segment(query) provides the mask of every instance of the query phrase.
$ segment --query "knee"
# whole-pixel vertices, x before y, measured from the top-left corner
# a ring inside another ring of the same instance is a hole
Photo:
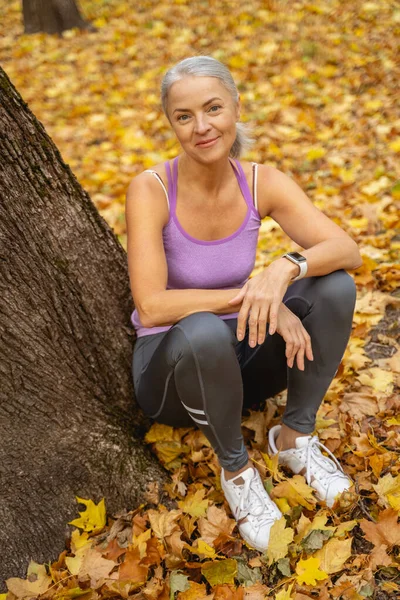
[[[324,302],[332,302],[345,309],[354,310],[356,299],[356,286],[353,279],[344,269],[340,269],[325,276],[320,279],[321,284],[320,295]]]
[[[210,353],[225,352],[227,346],[234,344],[234,336],[232,332],[222,319],[213,313],[204,311],[190,315],[182,319],[177,325],[195,352],[203,351]]]

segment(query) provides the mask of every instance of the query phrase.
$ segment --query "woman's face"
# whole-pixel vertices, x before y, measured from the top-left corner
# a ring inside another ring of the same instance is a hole
[[[185,76],[184,78],[174,83],[171,87],[168,94],[167,113],[174,131],[184,151],[197,161],[204,163],[213,162],[229,154],[236,137],[236,122],[239,117],[239,102],[235,103],[228,91],[218,78],[213,77]]]

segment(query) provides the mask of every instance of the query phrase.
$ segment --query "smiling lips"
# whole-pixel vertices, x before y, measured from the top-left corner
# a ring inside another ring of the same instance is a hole
[[[217,137],[212,139],[211,139],[200,142],[197,143],[196,146],[205,147],[206,147],[210,146],[220,138]]]

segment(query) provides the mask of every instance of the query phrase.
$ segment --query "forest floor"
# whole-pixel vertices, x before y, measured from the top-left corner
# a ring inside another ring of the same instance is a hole
[[[98,28],[96,32],[69,30],[61,36],[23,33],[20,1],[3,2],[0,64],[55,143],[64,158],[126,250],[125,195],[130,180],[142,170],[177,155],[179,147],[160,108],[159,87],[164,71],[182,58],[205,53],[219,59],[230,68],[241,93],[242,119],[252,126],[256,144],[243,159],[271,165],[292,176],[317,207],[337,223],[358,243],[364,265],[350,273],[358,289],[351,337],[340,366],[319,410],[316,431],[323,444],[336,455],[356,485],[339,499],[333,510],[318,501],[302,475],[293,477],[267,455],[266,436],[269,428],[280,421],[286,399],[286,391],[243,416],[243,430],[248,451],[283,514],[265,554],[252,550],[241,539],[220,487],[218,461],[201,431],[154,424],[145,438],[171,474],[171,483],[162,491],[155,485],[144,504],[117,515],[107,515],[104,503],[95,506],[89,498],[67,546],[56,562],[40,565],[31,560],[27,579],[9,578],[8,591],[0,600],[22,598],[117,598],[198,600],[306,600],[310,598],[354,600],[394,600],[400,598],[400,396],[400,260],[399,162],[400,140],[398,39],[400,26],[400,5],[396,2],[323,0],[318,1],[143,0],[140,4],[118,0],[80,0],[81,13]],[[261,226],[254,275],[287,250],[300,250],[270,217]]]

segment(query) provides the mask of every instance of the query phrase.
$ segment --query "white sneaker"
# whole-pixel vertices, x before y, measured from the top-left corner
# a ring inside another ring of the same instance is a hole
[[[296,448],[289,449],[279,452],[279,463],[284,465],[297,474],[301,472],[305,475],[306,481],[308,485],[316,490],[316,494],[319,499],[325,501],[328,507],[332,507],[338,494],[350,488],[353,484],[352,480],[345,474],[340,464],[333,454],[319,441],[317,436],[301,436],[296,439]],[[268,439],[268,451],[271,456],[278,453],[275,441],[282,427],[278,425],[270,429]],[[333,460],[324,456],[321,452],[322,449],[327,452]]]
[[[251,466],[247,469],[232,479],[226,480],[224,474],[224,468],[221,469],[221,486],[233,514],[238,524],[238,528],[241,536],[249,545],[262,552],[267,550],[271,528],[274,522],[282,517],[282,513],[274,502],[270,498],[264,487],[258,470]]]

